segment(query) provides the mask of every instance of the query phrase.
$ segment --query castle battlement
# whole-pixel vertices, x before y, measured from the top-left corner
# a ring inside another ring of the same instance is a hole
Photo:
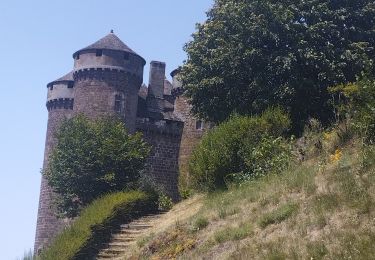
[[[155,133],[163,135],[178,136],[182,134],[184,124],[182,121],[164,120],[156,120],[149,118],[137,118],[136,123],[136,128],[138,131],[142,131],[144,133]]]
[[[56,109],[68,109],[73,110],[74,100],[73,98],[61,98],[57,99],[49,100],[46,104],[47,110],[50,111]]]

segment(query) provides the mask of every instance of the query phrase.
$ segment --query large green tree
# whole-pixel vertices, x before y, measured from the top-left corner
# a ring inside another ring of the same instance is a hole
[[[189,56],[182,69],[181,78],[193,105],[193,112],[203,118],[217,122],[225,120],[233,112],[241,114],[257,114],[265,110],[268,106],[278,104],[288,109],[291,115],[295,130],[299,129],[308,117],[315,117],[326,123],[331,119],[332,110],[327,101],[331,98],[326,88],[342,83],[354,81],[361,72],[371,67],[374,55],[375,31],[375,2],[368,0],[215,0],[215,4],[207,14],[208,18],[204,23],[198,24],[192,40],[186,44],[185,50]]]
[[[129,135],[122,121],[112,118],[108,118],[92,121],[81,115],[79,115],[63,122],[62,126],[56,134],[57,144],[52,153],[49,159],[49,167],[43,172],[53,190],[57,193],[56,200],[59,211],[62,215],[72,217],[76,216],[81,208],[100,196],[107,193],[122,190],[132,186],[136,183],[145,164],[145,162],[150,150],[149,146],[142,140],[141,134]]]

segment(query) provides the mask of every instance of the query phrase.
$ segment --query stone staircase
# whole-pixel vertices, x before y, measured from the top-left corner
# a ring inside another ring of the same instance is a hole
[[[111,241],[107,244],[103,245],[103,249],[99,253],[96,259],[99,260],[117,259],[115,260],[125,259],[130,247],[135,245],[138,239],[154,227],[155,221],[159,219],[163,213],[161,214],[150,214],[135,220],[127,224],[122,224],[119,232],[112,234]]]

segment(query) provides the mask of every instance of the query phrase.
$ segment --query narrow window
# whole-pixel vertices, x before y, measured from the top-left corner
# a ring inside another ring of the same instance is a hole
[[[124,53],[124,58],[125,60],[129,60],[129,53]]]
[[[115,98],[115,110],[117,113],[121,113],[122,112],[122,108],[121,104],[122,100],[121,95],[116,95]]]
[[[96,56],[98,57],[102,56],[103,52],[101,49],[97,49],[99,50],[96,50]]]
[[[203,128],[203,122],[199,120],[200,121],[196,121],[196,129],[198,130],[202,130]]]
[[[80,58],[80,56],[79,52],[76,56],[76,60],[79,60]]]

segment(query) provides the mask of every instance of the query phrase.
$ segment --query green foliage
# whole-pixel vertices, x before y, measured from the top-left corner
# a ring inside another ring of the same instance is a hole
[[[284,205],[283,205],[271,212],[262,216],[259,221],[259,223],[260,227],[264,228],[271,224],[279,223],[287,219],[295,213],[298,209],[298,204],[293,203],[289,203]]]
[[[58,142],[49,159],[49,166],[43,173],[48,180],[49,184],[58,195],[56,200],[59,211],[64,215],[70,217],[76,216],[81,208],[100,196],[107,193],[122,190],[134,186],[144,166],[146,158],[150,150],[148,146],[142,139],[140,134],[129,135],[123,123],[113,118],[100,119],[95,121],[91,121],[87,118],[81,115],[64,122],[56,135]]]
[[[166,211],[170,210],[173,206],[173,202],[171,198],[165,194],[164,193],[160,193],[158,199],[158,209],[162,211]]]
[[[245,238],[251,234],[253,230],[253,228],[251,224],[247,223],[243,224],[242,224],[238,227],[228,227],[218,231],[214,233],[214,238],[217,243],[223,243],[227,241],[236,240],[241,240]]]
[[[41,260],[60,260],[83,259],[93,259],[92,253],[97,253],[92,251],[100,249],[106,237],[110,238],[111,230],[118,224],[125,221],[130,221],[134,216],[140,212],[149,212],[155,209],[154,198],[149,196],[144,193],[137,191],[119,192],[110,194],[102,197],[92,202],[89,206],[82,210],[81,215],[75,220],[71,226],[58,235],[49,248],[42,252],[40,256]]]
[[[228,121],[220,125],[204,136],[201,142],[193,152],[189,163],[189,167],[192,187],[199,190],[212,190],[216,188],[225,187],[232,181],[242,181],[261,176],[273,171],[278,171],[284,169],[288,164],[290,157],[290,148],[284,140],[279,136],[287,130],[290,122],[287,115],[278,108],[267,110],[261,117],[248,117],[234,116]]]
[[[344,118],[350,121],[357,132],[364,138],[366,143],[371,144],[375,144],[375,79],[363,78],[355,83],[351,83],[338,85],[329,89],[330,92],[337,95],[337,100],[334,101],[340,118]]]
[[[205,228],[209,225],[209,220],[205,217],[201,217],[203,216],[199,217],[194,221],[193,227],[195,231],[197,231],[201,230]]]
[[[370,67],[374,56],[375,32],[372,20],[375,15],[375,6],[372,0],[350,1],[308,0],[304,1],[284,0],[279,1],[269,0],[215,0],[215,4],[209,12],[207,20],[203,24],[198,24],[192,40],[186,44],[185,50],[189,56],[182,69],[181,76],[182,81],[187,90],[186,94],[191,98],[194,113],[205,119],[216,122],[223,122],[234,112],[241,114],[259,114],[271,105],[279,104],[290,111],[295,130],[302,130],[305,120],[312,116],[325,123],[333,117],[332,108],[327,101],[331,98],[326,88],[342,83],[353,82],[360,73]]]

